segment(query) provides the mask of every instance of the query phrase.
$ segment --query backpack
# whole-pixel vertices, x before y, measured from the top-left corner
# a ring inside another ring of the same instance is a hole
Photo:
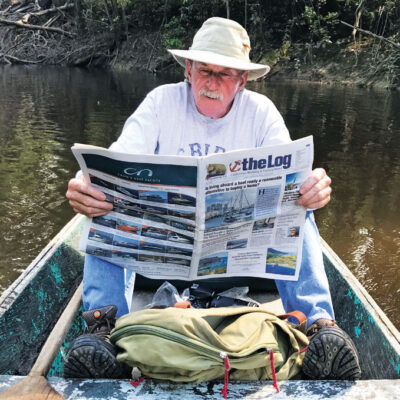
[[[226,389],[228,378],[240,380],[266,380],[273,379],[277,390],[276,379],[285,380],[297,377],[301,369],[301,364],[309,341],[305,333],[305,315],[299,312],[278,316],[260,307],[241,306],[203,309],[189,308],[185,309],[172,307],[161,309],[148,309],[128,314],[118,319],[109,339],[120,348],[118,360],[131,366],[139,368],[143,375],[153,378],[170,380],[180,382],[198,382],[224,378]],[[289,316],[294,316],[303,324],[296,326],[284,320]]]

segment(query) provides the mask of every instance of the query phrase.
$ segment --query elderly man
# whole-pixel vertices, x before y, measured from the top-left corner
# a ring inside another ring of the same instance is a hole
[[[135,112],[126,122],[121,135],[111,146],[112,150],[134,153],[202,156],[208,154],[252,147],[258,147],[290,142],[290,136],[281,116],[271,101],[264,96],[244,89],[247,80],[257,79],[270,71],[268,66],[252,63],[249,58],[250,44],[247,32],[236,22],[220,18],[211,18],[205,22],[194,38],[192,46],[189,50],[169,50],[185,70],[187,81],[176,84],[164,85],[150,92]],[[303,370],[309,377],[319,379],[357,379],[360,375],[357,353],[351,340],[335,323],[328,283],[324,270],[318,232],[314,220],[312,211],[308,211],[304,228],[303,255],[298,282],[277,280],[276,283],[286,312],[300,310],[307,316],[311,341],[304,360]],[[84,318],[88,327],[88,333],[75,340],[67,356],[64,375],[74,377],[98,377],[115,378],[124,375],[124,367],[116,359],[116,349],[106,339],[115,322],[115,318],[130,312],[124,295],[125,283],[124,270],[90,255],[85,257],[83,302],[85,309]],[[105,195],[80,178],[74,178],[69,182],[67,196],[74,210],[90,217],[105,215],[112,210],[113,205],[105,201]],[[309,209],[318,209],[330,201],[330,180],[323,169],[315,169],[300,189],[299,204]]]

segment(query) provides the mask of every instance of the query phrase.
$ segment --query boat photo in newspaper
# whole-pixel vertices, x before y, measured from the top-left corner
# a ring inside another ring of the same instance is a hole
[[[266,218],[265,218],[254,221],[253,227],[253,231],[257,231],[267,229],[273,229],[275,224],[275,221],[276,217],[268,217]]]
[[[117,185],[115,185],[115,191],[136,199],[140,198],[139,197],[139,193],[138,190],[129,188],[123,186]]]
[[[116,224],[117,222],[115,218],[109,215],[103,215],[105,216],[101,216],[95,217],[93,219],[93,223],[99,225],[100,225],[114,229],[116,228]]]
[[[182,235],[177,233],[173,231],[168,231],[168,235],[167,240],[179,243],[187,243],[192,244],[194,243],[194,239],[188,236]]]
[[[153,238],[159,239],[166,240],[168,233],[168,231],[163,229],[153,227],[144,225],[142,227],[141,235]]]
[[[143,218],[144,213],[141,209],[140,211],[127,209],[128,208],[115,207],[114,210],[114,212],[121,214],[127,215],[128,216],[135,217],[141,219]]]
[[[143,219],[155,222],[167,224],[168,221],[163,217],[162,216],[151,213],[145,212],[143,215]]]
[[[193,253],[193,250],[189,248],[176,247],[172,246],[166,246],[166,253],[171,254],[175,254],[187,256],[191,257]]]
[[[114,191],[115,190],[115,186],[113,183],[106,180],[100,178],[92,174],[89,174],[90,180],[92,184],[99,186],[102,188],[104,188],[109,189]]]
[[[177,221],[171,220],[167,223],[172,227],[182,230],[186,230],[192,232],[195,230],[195,227],[191,225],[182,223]]]
[[[253,189],[242,189],[235,191],[223,193],[219,193],[206,196],[206,229],[224,225],[225,225],[252,220],[253,216],[254,207],[256,195],[256,190],[252,188]]]
[[[136,253],[132,253],[127,251],[116,250],[112,250],[112,256],[113,262],[117,263],[120,262],[125,262],[123,263],[135,261],[138,259],[138,255]]]
[[[147,213],[161,215],[166,215],[167,213],[167,209],[164,208],[141,204],[140,206],[143,211]]]
[[[269,248],[267,253],[266,264],[266,273],[271,273],[285,275],[295,275],[297,258],[296,251],[286,251]]]
[[[197,275],[200,276],[219,274],[226,274],[227,270],[228,252],[222,252],[218,253],[204,257],[200,260]]]
[[[139,248],[139,250],[144,251],[154,252],[163,253],[165,252],[165,246],[161,244],[144,241],[140,241]]]
[[[142,209],[140,204],[118,197],[114,197],[114,204],[119,207],[124,208],[125,208],[136,211],[141,211]]]
[[[248,239],[249,238],[246,238],[242,239],[237,239],[228,241],[226,246],[227,250],[238,249],[245,248],[247,247]]]
[[[90,228],[88,238],[91,240],[106,244],[112,244],[114,235],[111,233],[105,232],[94,228]]]
[[[298,191],[300,187],[304,182],[307,178],[308,176],[307,172],[295,172],[297,173],[293,173],[286,175],[285,187],[285,191]]]
[[[113,244],[113,246],[128,248],[133,249],[138,249],[139,245],[139,241],[134,239],[116,235],[114,235]]]
[[[133,222],[120,219],[117,219],[116,224],[116,229],[127,233],[135,234],[140,235],[141,229],[141,225]]]
[[[168,203],[173,204],[180,205],[196,207],[196,199],[193,197],[185,194],[181,194],[170,192],[168,192]]]
[[[159,191],[143,190],[139,190],[139,199],[141,200],[159,203],[167,203],[168,199],[168,193],[164,191]]]
[[[175,217],[193,220],[194,222],[195,218],[195,213],[194,211],[186,210],[181,210],[171,209],[169,210],[168,211],[168,215]]]
[[[111,250],[107,249],[100,248],[96,246],[88,245],[86,248],[86,253],[99,257],[104,257],[111,258],[112,254]]]
[[[164,263],[165,261],[165,257],[157,255],[139,254],[138,255],[138,261],[142,262],[153,263]]]

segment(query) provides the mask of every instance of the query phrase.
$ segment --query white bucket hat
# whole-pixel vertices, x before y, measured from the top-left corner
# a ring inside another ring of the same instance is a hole
[[[245,29],[235,21],[218,17],[212,17],[204,22],[202,26],[195,35],[193,41],[192,46],[187,50],[172,49],[168,50],[174,57],[178,63],[185,67],[185,59],[236,69],[249,71],[249,75],[248,80],[254,80],[263,76],[269,72],[270,66],[250,62],[249,54],[251,49],[248,35]]]

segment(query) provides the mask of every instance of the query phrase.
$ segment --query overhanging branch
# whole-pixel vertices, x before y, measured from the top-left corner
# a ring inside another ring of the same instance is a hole
[[[25,24],[19,21],[12,21],[0,18],[0,23],[8,25],[13,25],[22,28],[37,30],[41,30],[50,31],[62,34],[63,35],[71,37],[74,37],[74,35],[70,33],[59,28],[42,26],[41,25],[37,25]]]
[[[340,24],[341,23],[353,29],[355,29],[360,32],[367,35],[372,36],[381,40],[385,41],[398,48],[400,48],[400,44],[393,41],[382,36],[375,34],[371,32],[355,26],[340,20]]]

